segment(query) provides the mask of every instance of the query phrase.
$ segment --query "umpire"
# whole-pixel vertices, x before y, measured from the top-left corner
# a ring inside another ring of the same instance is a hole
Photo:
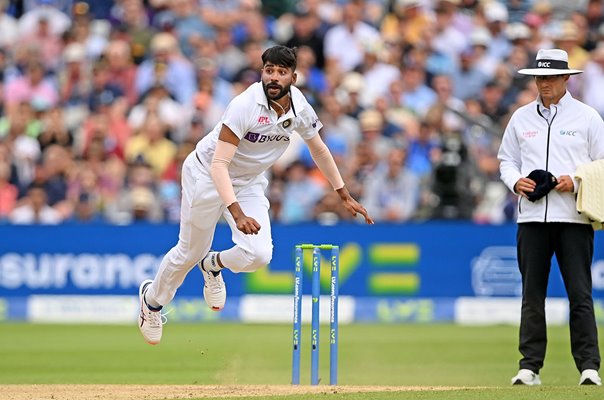
[[[519,350],[522,355],[518,374],[512,378],[512,384],[540,385],[539,372],[543,365],[547,342],[545,311],[545,301],[552,256],[556,255],[569,300],[571,347],[576,366],[581,373],[579,384],[602,385],[599,375],[600,359],[597,331],[593,307],[591,269],[593,255],[594,231],[587,218],[576,211],[575,194],[578,188],[573,174],[579,165],[604,158],[604,121],[594,109],[573,98],[567,90],[568,77],[583,71],[568,68],[568,54],[560,49],[542,50],[537,53],[535,68],[518,70],[520,74],[534,76],[539,95],[536,100],[516,110],[506,127],[499,152],[501,178],[508,188],[519,195],[518,204],[517,256],[522,279],[522,303],[519,342]]]

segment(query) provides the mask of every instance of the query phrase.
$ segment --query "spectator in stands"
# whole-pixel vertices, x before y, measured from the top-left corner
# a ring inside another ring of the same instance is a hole
[[[326,69],[344,72],[350,72],[362,62],[363,56],[362,48],[364,43],[379,40],[379,32],[372,26],[362,21],[362,9],[360,5],[354,2],[349,2],[343,5],[343,13],[342,22],[331,28],[327,32],[325,36],[324,47],[326,62]]]
[[[247,62],[245,55],[242,49],[235,45],[233,38],[232,30],[227,28],[216,28],[215,51],[216,53],[214,58],[218,66],[218,73],[220,77],[230,82],[232,82],[235,75],[240,69],[244,67]]]
[[[112,16],[113,18],[112,22],[115,28],[114,33],[120,34],[112,39],[120,39],[130,43],[134,57],[136,58],[140,56],[146,55],[154,35],[150,22],[150,17],[144,5],[142,0],[129,0],[116,3]]]
[[[11,174],[11,166],[8,160],[0,159],[0,222],[6,221],[16,205],[18,194],[18,188],[10,182]]]
[[[528,52],[532,54],[535,50],[531,41],[531,32],[529,27],[524,23],[520,22],[516,22],[508,25],[506,29],[506,34],[510,42],[514,46],[520,46],[526,48]]]
[[[120,103],[113,104],[109,102],[109,98],[101,97],[100,102],[99,110],[91,114],[82,126],[81,138],[83,147],[81,152],[86,155],[95,141],[100,146],[105,156],[114,155],[123,159],[126,143],[131,134],[132,130],[128,124],[125,116],[120,113]]]
[[[186,158],[195,148],[196,141],[189,140],[181,144],[173,158],[161,177],[159,184],[159,195],[166,221],[172,223],[178,223],[180,219],[181,205],[181,179],[182,165]]]
[[[113,40],[107,44],[104,53],[104,57],[106,64],[106,72],[110,83],[118,87],[128,101],[129,106],[133,106],[138,101],[138,94],[136,90],[135,83],[137,68],[133,63],[130,46],[127,42],[120,40]]]
[[[506,58],[509,54],[511,47],[511,45],[506,35],[506,28],[509,16],[507,8],[500,2],[496,1],[482,3],[484,18],[491,37],[491,42],[489,48],[489,56],[494,59],[500,61]]]
[[[453,95],[461,100],[465,100],[478,97],[482,89],[490,78],[482,71],[479,64],[476,63],[477,59],[477,54],[472,46],[464,49],[459,56],[460,64],[458,68],[452,76],[453,88]]]
[[[584,77],[584,84],[582,90],[582,97],[585,102],[595,108],[601,116],[604,116],[604,92],[600,89],[604,83],[604,42],[600,42],[595,50],[591,54],[591,59],[586,63]]]
[[[374,106],[375,110],[381,114],[384,122],[382,132],[384,136],[395,141],[400,145],[406,146],[408,142],[409,138],[417,136],[419,128],[419,123],[415,115],[414,115],[408,110],[402,107],[389,107],[388,103],[385,97],[378,97],[375,101]]]
[[[70,153],[72,152],[73,142],[74,142],[72,134],[67,128],[64,117],[63,109],[59,107],[56,107],[46,112],[42,120],[42,126],[41,131],[37,138],[42,151],[53,145],[58,145],[62,147]]]
[[[53,144],[46,148],[42,155],[42,163],[38,167],[36,174],[36,181],[43,184],[44,189],[47,195],[47,203],[61,213],[62,219],[68,218],[72,211],[71,204],[67,201],[68,179],[68,175],[72,168],[73,164],[73,159],[70,152],[63,147]]]
[[[196,46],[201,41],[213,41],[215,37],[215,32],[211,25],[203,19],[204,10],[203,5],[199,5],[199,0],[174,0],[169,3],[169,13],[171,13],[174,19],[174,32],[178,40],[179,46],[184,56],[190,59],[194,59],[200,55],[196,53]]]
[[[359,66],[358,70],[363,76],[364,83],[366,88],[361,98],[361,103],[364,107],[375,103],[376,99],[386,94],[390,85],[401,77],[400,69],[396,66],[383,61],[387,58],[387,50],[384,43],[380,40],[364,43],[363,61]]]
[[[373,150],[380,159],[384,159],[392,147],[394,143],[392,139],[383,135],[384,123],[384,117],[380,112],[374,109],[368,109],[359,114],[359,120],[362,136],[362,141],[366,142],[371,146]]]
[[[11,15],[6,12],[9,0],[0,0],[0,31],[2,34],[0,37],[0,48],[8,48],[12,47],[17,40],[18,36],[18,21]]]
[[[238,29],[243,40],[257,42],[264,49],[275,45],[270,33],[269,21],[266,21],[264,17],[259,10],[248,10],[245,15],[244,18],[239,25]]]
[[[349,185],[349,189],[354,195],[356,197],[363,198],[364,183],[367,177],[375,168],[379,159],[372,146],[368,143],[364,141],[360,141],[354,149],[352,156],[347,163],[346,168]]]
[[[92,79],[91,86],[92,86],[87,94],[87,103],[90,111],[95,112],[99,110],[102,105],[109,105],[119,98],[124,96],[124,92],[119,85],[111,81],[110,73],[107,65],[105,61],[99,60],[92,66]]]
[[[74,10],[74,16],[70,30],[64,36],[64,41],[69,44],[73,43],[77,43],[85,47],[86,55],[87,59],[92,60],[96,60],[101,57],[110,39],[110,35],[116,33],[111,31],[111,26],[109,22],[105,20],[95,20],[85,7],[76,6]]]
[[[68,182],[67,199],[77,206],[78,202],[85,200],[86,205],[92,205],[95,213],[99,213],[103,207],[102,183],[99,175],[92,165],[85,160],[78,160],[73,163],[68,176]],[[85,199],[81,198],[85,195]]]
[[[421,179],[428,178],[432,171],[432,159],[434,158],[434,154],[437,150],[439,145],[434,127],[426,122],[422,122],[420,127],[418,136],[411,139],[407,151],[406,164],[410,171]]]
[[[264,50],[260,42],[252,41],[248,41],[243,44],[243,48],[246,60],[245,65],[238,71],[237,71],[233,77],[234,89],[235,94],[238,94],[242,92],[253,83],[260,81],[261,60],[261,55]]]
[[[279,219],[283,223],[292,223],[308,221],[312,219],[313,211],[316,204],[323,196],[325,192],[325,188],[312,179],[308,174],[306,165],[300,161],[295,161],[288,166],[285,172],[285,180],[283,188],[283,194]]]
[[[168,129],[157,113],[149,113],[146,118],[138,133],[128,139],[126,143],[125,152],[126,160],[131,163],[139,159],[141,159],[148,163],[153,170],[157,178],[161,177],[165,172],[177,152],[177,145],[167,138]]]
[[[41,15],[38,19],[35,28],[31,31],[22,31],[20,36],[17,41],[17,46],[25,46],[34,45],[39,47],[42,57],[42,61],[45,67],[52,70],[57,67],[63,47],[60,34],[53,32],[50,25],[51,23],[47,15]]]
[[[23,15],[22,14],[18,20],[19,32],[20,37],[27,35],[36,30],[41,21],[48,24],[48,33],[53,36],[59,37],[68,30],[71,24],[71,21],[68,15],[64,12],[49,4],[36,4],[29,7],[25,7]]]
[[[74,211],[70,220],[70,221],[80,223],[95,223],[104,222],[104,220],[101,213],[99,213],[95,200],[91,197],[89,193],[83,192],[78,198],[74,205]]]
[[[47,203],[47,194],[42,184],[34,183],[29,188],[27,192],[27,196],[22,199],[19,204],[11,213],[9,217],[10,222],[14,224],[42,224],[53,225],[58,224],[63,221],[61,214]]]
[[[20,103],[36,101],[47,106],[57,106],[59,99],[59,94],[55,86],[49,79],[45,77],[46,70],[43,64],[38,62],[32,62],[26,66],[24,75],[6,84],[4,92],[5,103],[8,111],[16,108]]]
[[[588,49],[592,50],[596,47],[599,37],[599,29],[604,23],[604,5],[601,0],[589,0],[585,11],[586,25],[587,23],[586,44]]]
[[[350,72],[344,75],[340,83],[334,92],[343,108],[344,113],[352,117],[357,118],[359,114],[364,108],[361,97],[365,89],[365,82],[363,76],[358,72]],[[327,77],[328,81],[334,77]]]
[[[220,114],[212,119],[214,123],[218,122],[220,116],[234,95],[233,85],[227,80],[220,76],[219,66],[213,58],[207,57],[202,57],[195,60],[194,64],[196,72],[196,77],[198,88],[205,88],[209,93],[212,98],[212,102],[216,103],[221,112]],[[209,127],[211,129],[213,125]]]
[[[163,212],[161,203],[155,189],[155,175],[150,165],[146,163],[143,159],[140,158],[130,165],[126,184],[120,191],[116,198],[106,204],[104,212],[104,217],[110,222],[116,224],[128,224],[137,221],[159,222],[163,220]]]
[[[316,65],[319,69],[323,69],[325,65],[324,46],[324,33],[320,30],[321,22],[320,18],[317,14],[313,13],[306,9],[299,9],[294,14],[294,19],[291,37],[286,41],[285,46],[292,48],[296,47],[300,48],[304,46],[311,49],[316,59]]]
[[[425,71],[422,66],[416,63],[412,63],[403,66],[402,70],[403,90],[401,97],[401,104],[412,111],[419,116],[423,117],[431,106],[433,105],[437,98],[436,94],[433,89],[426,84],[426,76]]]
[[[156,83],[162,83],[174,96],[177,101],[184,105],[191,104],[195,89],[195,75],[193,66],[191,62],[182,56],[178,48],[178,44],[174,36],[168,33],[158,33],[153,38],[150,45],[151,49],[152,57],[139,65],[136,77],[136,87],[138,95],[141,96]]]
[[[431,23],[431,18],[422,7],[422,0],[396,0],[393,3],[391,12],[387,14],[382,23],[381,27],[382,37],[387,41],[396,41],[401,39],[404,45],[409,45],[414,46],[419,45],[422,40],[422,33]]]
[[[577,25],[572,20],[568,20],[562,22],[558,25],[553,37],[555,47],[567,51],[569,59],[569,64],[571,68],[580,69],[584,68],[585,64],[589,58],[589,53],[581,46],[584,42],[584,38],[581,37]]]
[[[69,127],[74,128],[82,123],[88,111],[88,102],[92,88],[92,70],[91,66],[86,59],[85,47],[80,43],[74,42],[65,47],[63,55],[64,68],[60,69],[57,74],[57,78],[61,105],[65,108]]]
[[[202,19],[214,27],[219,28],[230,28],[242,20],[242,8],[253,8],[257,7],[257,0],[199,0],[199,11]]]
[[[15,170],[13,183],[19,188],[19,197],[23,196],[30,185],[33,181],[35,176],[36,165],[41,155],[40,145],[35,138],[26,134],[27,131],[28,117],[25,112],[21,112],[23,107],[12,112],[2,119],[0,126],[0,139],[7,147],[11,156]],[[29,105],[24,105],[29,108]]]
[[[476,27],[470,34],[469,39],[474,55],[476,68],[479,68],[487,77],[492,78],[498,65],[498,61],[489,55],[489,51],[488,51],[491,39],[491,34],[485,27]]]
[[[15,107],[15,109],[7,110],[7,115],[0,120],[0,137],[7,136],[8,139],[15,139],[19,136],[24,135],[36,140],[42,129],[42,124],[40,118],[44,112],[44,104],[36,102],[22,102]]]
[[[433,24],[436,31],[434,37],[431,42],[430,47],[440,54],[444,55],[450,60],[455,63],[459,56],[469,45],[468,39],[453,22],[456,14],[456,6],[449,1],[438,1],[435,6],[434,10],[436,18]]]
[[[357,144],[361,139],[361,131],[358,121],[354,118],[344,113],[342,105],[336,96],[326,95],[322,97],[323,112],[319,115],[324,125],[323,130],[325,137],[332,137],[343,143],[348,154],[352,154]]]
[[[390,148],[386,160],[377,165],[376,169],[366,178],[365,182],[363,202],[371,214],[376,216],[376,221],[391,222],[403,222],[412,218],[417,208],[419,197],[419,178],[406,167],[407,149],[400,147]]]
[[[481,93],[477,98],[480,104],[481,112],[490,118],[493,123],[503,127],[502,118],[506,115],[508,110],[503,102],[504,90],[497,81],[489,81],[482,89]]]
[[[442,130],[449,132],[461,132],[465,127],[464,115],[465,111],[465,104],[458,98],[453,95],[453,85],[451,77],[444,75],[435,76],[432,82],[432,86],[437,96],[437,99],[431,107],[440,109],[442,118]]]
[[[328,82],[322,70],[318,67],[314,51],[309,46],[302,46],[297,48],[298,66],[298,86],[309,100],[312,105],[316,105],[320,100],[323,95],[327,95],[328,87]]]
[[[174,100],[165,86],[160,83],[155,83],[141,98],[140,103],[131,108],[128,118],[128,124],[134,130],[140,130],[146,123],[147,119],[157,116],[162,124],[169,130],[171,140],[180,142],[186,134],[186,130],[190,121],[190,111],[183,105]]]

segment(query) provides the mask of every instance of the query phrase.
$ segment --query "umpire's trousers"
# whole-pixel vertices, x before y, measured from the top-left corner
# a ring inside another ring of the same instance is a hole
[[[522,280],[522,306],[519,339],[519,350],[523,357],[519,363],[520,369],[529,369],[536,373],[542,368],[546,351],[547,340],[545,310],[545,301],[552,256],[556,255],[569,300],[570,313],[569,317],[572,355],[579,371],[590,369],[599,370],[600,362],[597,331],[593,307],[591,269],[593,254],[594,231],[590,225],[570,223],[519,223],[517,234],[517,254]]]

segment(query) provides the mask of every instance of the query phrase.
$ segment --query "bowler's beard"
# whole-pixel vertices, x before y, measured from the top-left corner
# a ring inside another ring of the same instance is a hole
[[[276,101],[280,99],[285,96],[289,92],[290,86],[284,87],[280,87],[282,86],[274,83],[270,83],[266,84],[263,81],[263,90],[267,98],[270,100]],[[269,87],[271,88],[275,88],[279,87],[281,89],[280,90],[276,96],[270,96],[268,92]]]

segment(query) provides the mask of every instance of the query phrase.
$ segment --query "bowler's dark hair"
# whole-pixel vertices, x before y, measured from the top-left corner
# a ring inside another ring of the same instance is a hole
[[[291,68],[293,72],[296,70],[297,62],[297,58],[295,48],[294,49],[284,46],[279,45],[266,49],[262,55],[263,66],[268,63],[284,67]]]

